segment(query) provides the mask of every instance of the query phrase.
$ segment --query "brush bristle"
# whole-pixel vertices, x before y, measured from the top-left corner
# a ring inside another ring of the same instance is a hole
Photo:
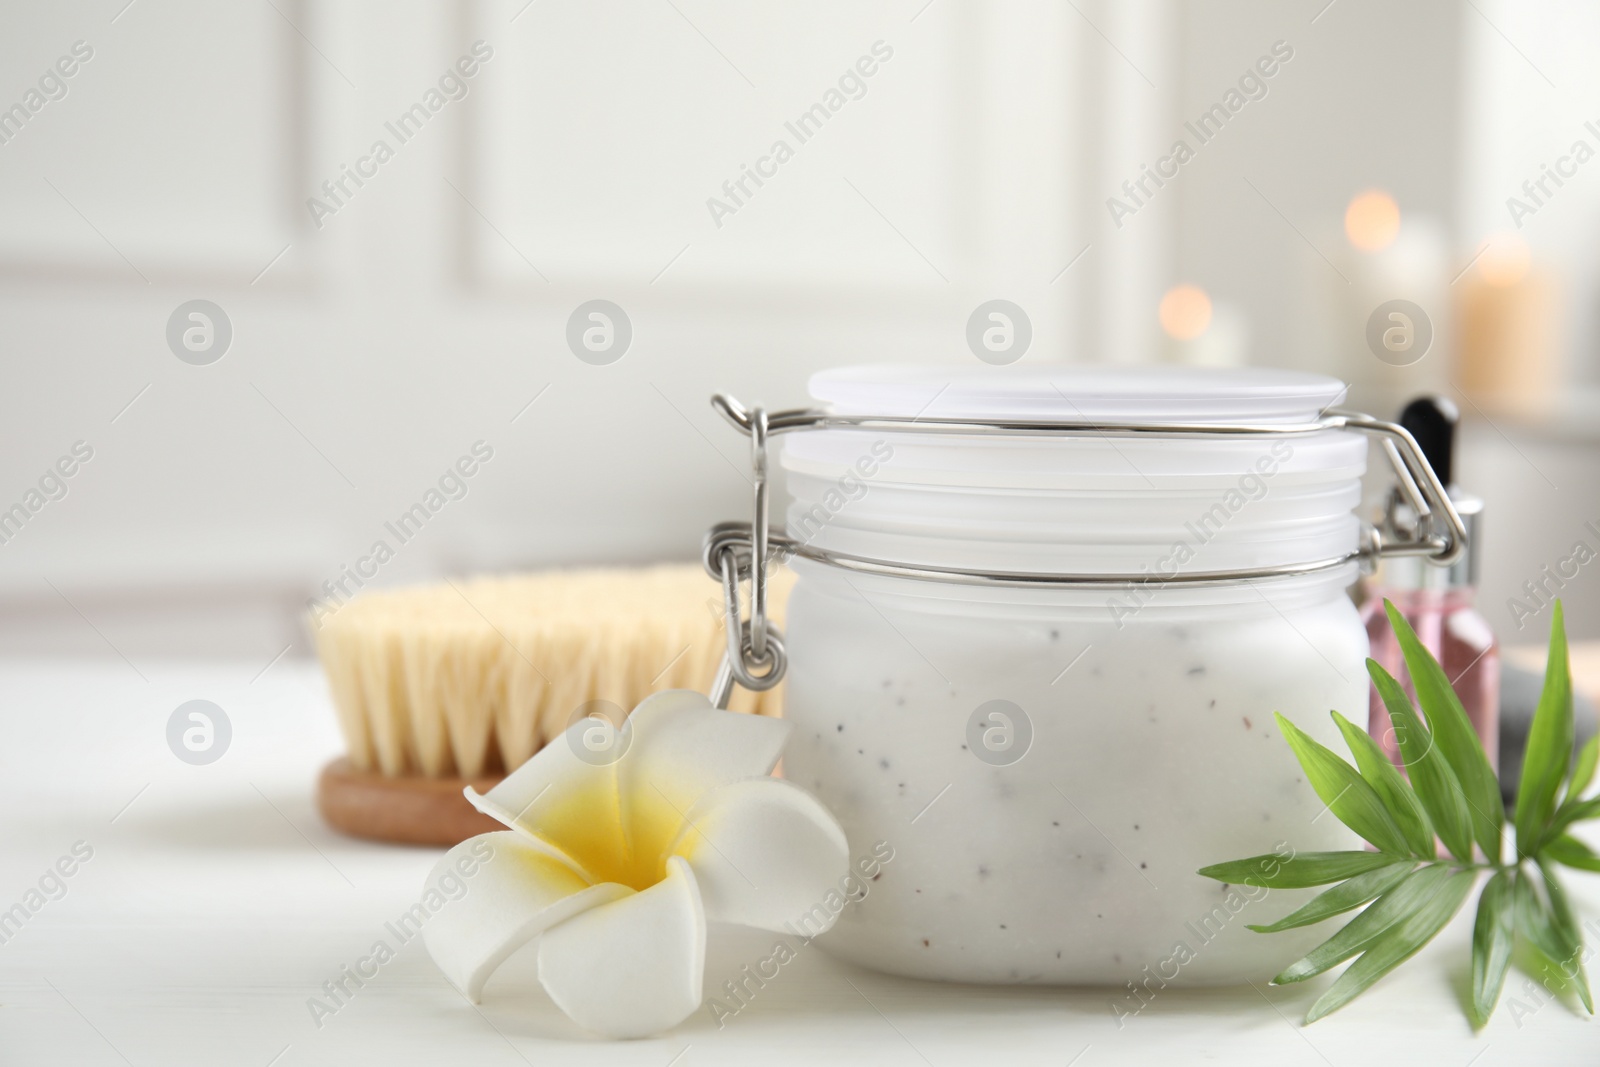
[[[353,765],[390,776],[411,775],[472,777],[514,769],[567,728],[580,708],[592,700],[610,701],[627,712],[652,692],[680,687],[708,691],[724,648],[720,589],[697,565],[671,565],[648,568],[569,571],[475,580],[365,594],[311,624]],[[732,709],[776,716],[781,708],[781,686],[760,695],[735,688]],[[773,573],[770,595],[773,619],[780,623],[793,574],[781,569]]]

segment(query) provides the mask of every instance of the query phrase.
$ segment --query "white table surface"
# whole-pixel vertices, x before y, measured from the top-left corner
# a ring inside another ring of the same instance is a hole
[[[1286,989],[1168,990],[1120,1029],[1109,1007],[1114,991],[958,986],[915,982],[856,970],[808,947],[721,1030],[704,1011],[663,1037],[626,1043],[598,1041],[575,1028],[544,998],[526,951],[500,969],[476,1010],[451,989],[413,940],[334,1016],[315,1025],[306,1000],[385,935],[384,925],[414,903],[435,850],[378,846],[343,838],[320,823],[310,796],[316,770],[341,749],[325,689],[314,665],[284,659],[254,681],[261,664],[129,664],[112,662],[0,663],[0,910],[11,907],[78,840],[95,850],[66,888],[0,949],[0,1064],[268,1065],[355,1064],[641,1064],[649,1067],[801,1063],[1098,1065],[1209,1062],[1329,1065],[1427,1064],[1431,1067],[1600,1064],[1600,1026],[1555,1002],[1538,1009],[1514,970],[1498,1015],[1480,1035],[1472,1035],[1459,1007],[1469,972],[1470,909],[1418,957],[1354,1004],[1309,1028],[1297,1022],[1329,978]],[[210,766],[186,766],[165,745],[165,723],[176,705],[198,697],[224,707],[234,728],[230,750]],[[709,988],[768,953],[773,935],[715,927],[705,971]],[[1576,907],[1600,926],[1600,875],[1569,877]],[[1511,996],[1532,1010],[1513,1020]]]

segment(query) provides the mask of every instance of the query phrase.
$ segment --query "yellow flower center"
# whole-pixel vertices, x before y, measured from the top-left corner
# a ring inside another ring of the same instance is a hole
[[[664,880],[669,849],[683,825],[685,813],[652,787],[635,790],[624,800],[609,775],[595,775],[582,787],[564,791],[539,804],[539,809],[527,818],[538,834],[573,860],[596,882],[614,882],[641,891]]]

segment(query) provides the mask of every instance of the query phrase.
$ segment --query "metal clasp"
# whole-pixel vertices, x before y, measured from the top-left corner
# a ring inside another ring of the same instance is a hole
[[[710,694],[714,706],[726,709],[734,682],[749,690],[764,691],[775,687],[785,675],[787,658],[781,632],[771,625],[768,615],[768,569],[771,563],[770,540],[770,484],[768,466],[768,416],[762,407],[747,410],[732,400],[752,443],[753,499],[753,521],[749,524],[721,524],[710,531],[704,541],[703,561],[709,574],[723,585],[726,649]],[[741,622],[739,585],[744,579],[750,582],[750,619]]]
[[[1412,435],[1401,426],[1357,412],[1329,409],[1313,422],[1298,424],[1095,423],[1084,420],[1010,420],[842,415],[819,409],[792,409],[769,414],[762,408],[747,409],[730,395],[714,394],[711,404],[735,428],[751,437],[754,478],[754,522],[718,524],[709,531],[704,541],[704,563],[709,574],[722,583],[727,617],[727,650],[711,694],[718,707],[726,707],[733,682],[756,691],[768,690],[782,680],[787,664],[782,635],[767,618],[767,579],[774,550],[862,573],[967,584],[1085,587],[1162,584],[1198,585],[1310,574],[1359,562],[1366,572],[1384,556],[1423,556],[1440,565],[1453,564],[1467,549],[1467,531],[1453,503]],[[1403,527],[1395,521],[1392,508],[1381,530],[1364,523],[1358,549],[1343,556],[1276,567],[1186,573],[1168,577],[1139,573],[1025,573],[924,566],[858,556],[809,546],[769,529],[768,443],[772,435],[828,428],[877,430],[898,433],[1022,436],[1115,436],[1303,435],[1332,430],[1352,430],[1378,439],[1396,474],[1397,490],[1412,507],[1416,522]],[[751,581],[751,618],[740,621],[739,582]]]

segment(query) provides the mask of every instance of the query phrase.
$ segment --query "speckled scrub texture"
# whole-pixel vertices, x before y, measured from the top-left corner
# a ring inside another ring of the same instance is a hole
[[[786,776],[817,793],[844,824],[854,850],[882,839],[895,848],[897,860],[819,942],[830,954],[886,972],[950,981],[1111,985],[1194,985],[1266,980],[1326,936],[1319,927],[1267,937],[1244,929],[1285,915],[1317,892],[1224,886],[1194,873],[1202,865],[1250,855],[1359,848],[1361,843],[1323,808],[1274,725],[1277,710],[1329,747],[1341,747],[1328,709],[1366,719],[1365,634],[1341,586],[1351,575],[1278,580],[1223,592],[1164,589],[1138,611],[1114,621],[1103,592],[936,589],[920,582],[855,575],[804,562],[789,608],[790,671],[785,712],[796,728],[784,759]],[[972,753],[969,726],[981,705],[1009,700],[1025,715],[1032,737],[1015,762],[996,764]]]

